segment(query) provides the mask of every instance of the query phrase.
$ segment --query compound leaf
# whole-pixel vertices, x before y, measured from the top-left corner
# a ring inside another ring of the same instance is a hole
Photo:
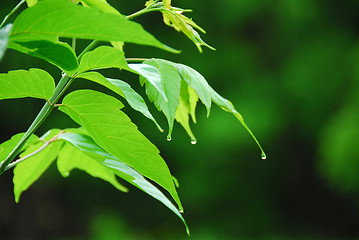
[[[39,2],[34,6],[23,11],[16,19],[11,33],[10,38],[17,35],[24,35],[34,33],[56,36],[84,39],[95,39],[105,41],[122,41],[145,45],[154,46],[172,52],[177,52],[177,51],[161,43],[149,33],[143,29],[141,25],[129,20],[123,15],[104,12],[92,7],[86,7],[74,4],[67,0],[49,0]]]
[[[9,99],[18,98],[31,97],[49,100],[53,93],[55,88],[55,84],[53,78],[46,71],[39,69],[30,69],[29,71],[23,70],[18,70],[7,72],[9,73],[0,74],[0,86],[1,84],[0,93],[0,99]]]
[[[76,122],[86,129],[93,139],[103,148],[114,156],[133,168],[141,174],[156,182],[170,193],[181,209],[181,204],[178,196],[169,170],[165,162],[159,154],[159,150],[144,136],[124,113],[118,109],[124,107],[120,101],[115,98],[99,92],[91,90],[78,90],[67,95],[64,99],[59,109],[67,114]]]
[[[58,134],[59,134],[60,130],[54,129],[47,132],[41,139],[45,142],[38,142],[28,147],[20,156],[22,158],[29,156],[26,160],[17,164],[14,169],[14,175],[13,179],[15,200],[18,203],[22,192],[29,188],[43,173],[50,165],[56,158],[62,146],[62,142],[54,142],[47,145],[44,149],[40,151],[38,150],[44,146],[46,141],[49,141]],[[38,152],[35,154],[36,151],[40,152]]]
[[[120,184],[116,179],[115,174],[109,169],[97,161],[87,155],[70,144],[66,143],[64,147],[60,151],[57,162],[57,166],[59,171],[63,177],[68,177],[71,171],[76,168],[86,172],[93,177],[99,178],[110,183],[116,188],[121,191],[126,192],[129,190]]]

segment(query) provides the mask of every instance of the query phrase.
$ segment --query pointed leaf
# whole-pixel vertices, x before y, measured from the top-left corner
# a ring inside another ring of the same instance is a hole
[[[94,50],[89,52],[85,54],[84,55],[81,60],[78,72],[80,73],[88,71],[93,69],[114,68],[124,69],[128,68],[127,63],[124,56],[124,52],[123,51],[113,47],[105,46],[100,46]]]
[[[159,150],[145,137],[137,129],[136,125],[133,124],[126,114],[119,110],[123,106],[121,102],[114,98],[105,94],[91,90],[78,90],[67,95],[64,99],[62,104],[59,109],[69,115],[75,121],[87,130],[91,136],[100,146],[119,159],[133,168],[140,173],[156,182],[168,191],[180,206],[180,201],[177,194],[170,172],[166,164],[159,154]]]
[[[140,24],[130,21],[124,15],[103,12],[91,7],[85,7],[71,3],[70,1],[49,0],[39,2],[34,6],[25,10],[16,18],[10,37],[18,35],[33,33],[73,38],[88,39],[95,39],[105,41],[121,41],[153,46],[172,52],[176,51],[160,42],[154,37],[143,29]]]
[[[76,76],[79,78],[83,78],[100,84],[108,88],[121,96],[126,99],[130,106],[137,111],[141,112],[144,116],[148,118],[154,122],[160,131],[164,131],[162,129],[149,111],[147,106],[145,102],[141,96],[131,88],[131,86],[125,82],[120,80],[106,78],[98,72],[87,72]]]
[[[161,83],[168,101],[166,101],[160,96],[161,94],[155,86],[148,81],[145,82],[146,89],[146,93],[150,101],[153,102],[157,109],[163,112],[167,119],[169,127],[168,139],[170,140],[173,128],[173,124],[175,117],[176,111],[179,104],[180,86],[181,82],[181,78],[177,70],[173,65],[169,64],[164,60],[160,59],[151,59],[144,62],[145,65],[150,65],[156,68],[160,73],[161,79]]]
[[[29,155],[34,154],[24,161],[17,164],[14,170],[14,175],[13,179],[15,200],[18,203],[22,192],[26,190],[37,180],[56,158],[62,146],[62,142],[55,142],[51,143],[46,147],[42,150],[35,154],[34,153],[42,147],[44,146],[45,142],[37,142],[26,149],[20,156],[22,158]],[[43,141],[49,141],[60,132],[60,130],[54,129],[45,134],[42,138]]]
[[[7,99],[29,97],[39,98],[42,99],[49,100],[53,93],[55,88],[55,84],[53,78],[48,73],[43,70],[39,69],[30,69],[29,71],[23,70],[19,70],[11,71],[6,74],[0,74],[0,86],[1,84],[0,93],[0,99]]]
[[[3,57],[8,46],[8,42],[9,34],[11,30],[12,26],[12,24],[7,24],[6,26],[0,29],[0,62]]]
[[[78,66],[77,58],[72,48],[66,43],[55,41],[51,41],[43,39],[39,39],[35,40],[39,35],[25,35],[20,37],[16,39],[11,39],[8,47],[32,56],[40,58],[58,67],[69,75],[75,74]]]
[[[127,101],[131,107],[137,111],[141,112],[142,114],[154,122],[159,130],[162,132],[164,131],[162,129],[149,111],[145,102],[143,98],[137,92],[132,89],[130,85],[125,82],[120,80],[107,78],[107,79],[112,85],[117,87],[117,88],[121,89],[124,94]]]
[[[15,147],[20,141],[25,134],[26,133],[20,133],[10,137],[12,138],[0,144],[0,163],[6,159],[6,158],[12,151]],[[24,146],[23,145],[22,151],[29,147],[28,146],[37,141],[38,141],[38,137],[35,135],[31,135],[30,137]]]
[[[71,145],[67,143],[61,150],[59,154],[57,162],[57,166],[59,171],[63,177],[68,177],[71,171],[76,168],[86,172],[93,177],[96,177],[108,182],[116,188],[121,191],[126,192],[129,190],[116,181],[116,177],[114,173],[103,165],[76,148]]]
[[[136,171],[112,155],[107,152],[95,143],[92,138],[86,135],[77,133],[70,132],[66,132],[60,136],[60,138],[70,143],[75,147],[88,155],[99,162],[103,165],[112,170],[115,174],[148,194],[161,202],[170,209],[182,220],[186,227],[188,234],[189,231],[185,221],[181,214],[178,210],[166,196],[158,189],[154,186],[148,181],[140,174]]]
[[[186,82],[182,81],[181,86],[180,101],[179,105],[177,109],[175,118],[183,127],[186,131],[189,136],[190,136],[192,144],[196,144],[197,141],[190,127],[189,122],[189,115],[191,115],[195,123],[195,110],[198,99],[197,95],[196,94],[192,88],[190,88]]]
[[[211,105],[212,100],[211,97],[211,89],[209,85],[203,76],[195,70],[185,65],[181,64],[171,63],[176,65],[176,67],[183,80],[187,82],[190,87],[194,89],[197,95],[205,106],[206,106],[207,110],[207,116],[209,116]]]
[[[266,159],[266,155],[262,148],[260,144],[250,129],[246,124],[242,116],[234,107],[232,103],[228,100],[219,95],[217,92],[212,89],[212,100],[213,102],[224,110],[229,112],[233,114],[245,128],[256,142],[261,151],[261,155],[262,159]]]

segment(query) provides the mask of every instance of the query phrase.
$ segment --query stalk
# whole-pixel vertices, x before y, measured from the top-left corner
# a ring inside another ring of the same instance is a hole
[[[20,8],[20,6],[26,1],[24,0],[21,1],[17,4],[19,5],[16,5],[8,15],[5,16],[7,17],[5,17],[0,25],[0,28],[2,28],[5,24],[8,19],[16,10]]]
[[[48,102],[46,102],[35,119],[30,126],[20,141],[15,147],[5,160],[1,163],[0,168],[0,176],[6,169],[6,168],[11,162],[20,152],[22,148],[25,144],[29,138],[38,128],[41,125],[51,112],[55,106],[54,105],[54,101],[60,97],[60,93],[63,93],[62,90],[66,85],[67,83],[71,78],[71,77],[67,75],[63,75],[56,87],[53,95]]]
[[[39,127],[45,120],[56,106],[55,105],[60,98],[71,84],[74,78],[65,74],[63,74],[55,89],[54,93],[50,100],[46,102],[40,111],[35,119],[30,126],[21,140],[7,157],[0,165],[0,176],[6,170],[8,166],[15,158],[21,151],[22,148],[26,143],[29,138]],[[78,59],[79,59],[87,52],[94,48],[99,41],[95,40],[87,46],[79,56]]]

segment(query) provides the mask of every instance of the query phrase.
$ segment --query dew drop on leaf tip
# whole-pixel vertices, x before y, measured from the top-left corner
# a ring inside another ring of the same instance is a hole
[[[197,141],[196,140],[192,140],[191,143],[193,145],[197,144]]]
[[[264,160],[266,160],[266,158],[267,158],[265,153],[264,152],[261,154],[261,158]]]
[[[169,135],[167,138],[167,141],[171,141],[172,139]]]

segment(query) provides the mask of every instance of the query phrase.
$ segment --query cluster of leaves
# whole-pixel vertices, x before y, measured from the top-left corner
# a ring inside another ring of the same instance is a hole
[[[169,128],[167,137],[170,141],[174,120],[181,124],[195,145],[196,139],[190,127],[189,119],[196,123],[195,110],[199,100],[204,104],[209,115],[212,102],[234,115],[257,141],[229,100],[222,97],[210,87],[204,77],[195,70],[187,66],[161,59],[148,59],[140,63],[131,63],[125,58],[122,47],[125,42],[152,46],[168,51],[176,53],[177,51],[165,45],[143,29],[141,25],[129,20],[137,14],[125,17],[103,0],[86,0],[75,2],[67,0],[45,0],[38,2],[34,0],[28,0],[28,8],[17,16],[13,24],[9,24],[0,29],[0,59],[8,48],[45,60],[63,71],[62,77],[56,86],[53,77],[41,69],[17,70],[0,74],[0,99],[9,99],[31,97],[46,100],[45,105],[26,133],[18,134],[0,145],[0,174],[14,166],[14,191],[16,203],[22,194],[57,158],[57,167],[62,176],[67,177],[72,169],[77,168],[108,182],[121,191],[128,190],[117,181],[116,176],[121,178],[159,200],[176,214],[186,224],[181,214],[183,208],[177,193],[173,178],[165,162],[159,154],[159,150],[140,132],[125,113],[119,110],[125,106],[116,98],[97,91],[87,89],[77,90],[69,93],[57,104],[70,84],[77,79],[83,79],[97,83],[113,91],[125,100],[129,106],[154,122],[159,130],[163,131],[149,110],[144,99],[125,81],[107,78],[95,70],[109,68],[125,70],[138,75],[140,84],[145,87],[148,98],[167,119]],[[199,49],[201,45],[205,45],[191,26],[197,27],[194,22],[181,15],[176,8],[171,7],[169,1],[160,2],[150,2],[145,9],[150,10],[156,9],[163,12],[166,23],[183,32],[193,40]],[[52,129],[40,138],[33,133],[56,106],[81,126],[77,129]],[[59,37],[71,38],[75,44],[76,39],[93,39],[92,44],[77,56],[75,47],[59,40]],[[147,178],[168,191],[176,203],[177,207],[156,187]],[[112,46],[103,45],[91,50],[100,41],[111,43]],[[178,22],[169,14],[177,14]],[[19,153],[19,160],[13,160]],[[262,158],[266,157],[262,150]]]

